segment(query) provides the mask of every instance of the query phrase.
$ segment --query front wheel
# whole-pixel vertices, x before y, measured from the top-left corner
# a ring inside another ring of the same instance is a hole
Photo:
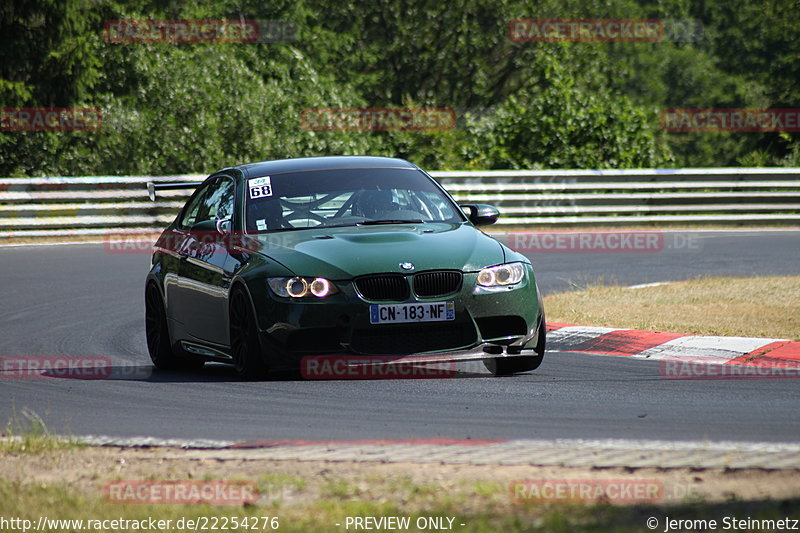
[[[538,334],[536,347],[532,356],[519,356],[489,359],[484,361],[486,368],[493,374],[497,376],[502,376],[534,370],[540,366],[543,360],[546,342],[546,329],[544,317],[542,315],[538,327]]]
[[[181,357],[176,353],[171,344],[165,309],[160,290],[155,283],[151,282],[147,285],[145,297],[145,324],[148,352],[155,367],[161,370],[190,369],[200,369],[205,362],[201,359],[193,359]]]
[[[242,288],[236,288],[231,296],[230,311],[230,331],[231,353],[236,371],[239,376],[246,379],[256,379],[265,377],[269,370],[262,357],[261,347],[258,336],[258,330],[248,295]]]

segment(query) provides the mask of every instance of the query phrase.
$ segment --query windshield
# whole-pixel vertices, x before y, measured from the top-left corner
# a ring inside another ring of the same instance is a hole
[[[426,176],[416,169],[348,169],[290,173],[249,179],[246,188],[245,214],[246,230],[250,232],[283,231],[316,227],[333,227],[401,223],[460,222],[465,220],[455,204]]]

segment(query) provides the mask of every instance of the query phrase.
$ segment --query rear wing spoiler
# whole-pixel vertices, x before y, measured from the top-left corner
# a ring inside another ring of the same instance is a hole
[[[156,191],[163,190],[192,189],[197,187],[204,182],[195,182],[173,183],[157,184],[153,182],[148,182],[147,185],[148,196],[151,201],[156,201]]]

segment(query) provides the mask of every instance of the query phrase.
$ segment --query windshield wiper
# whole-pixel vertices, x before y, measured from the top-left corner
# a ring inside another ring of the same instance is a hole
[[[424,223],[423,219],[383,219],[381,220],[371,220],[358,223],[357,225],[370,225],[393,224],[416,223]]]

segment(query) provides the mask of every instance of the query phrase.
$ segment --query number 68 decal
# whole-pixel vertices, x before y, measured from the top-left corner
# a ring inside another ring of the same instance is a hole
[[[250,199],[255,199],[272,196],[271,180],[269,176],[257,178],[248,180],[249,195]]]

